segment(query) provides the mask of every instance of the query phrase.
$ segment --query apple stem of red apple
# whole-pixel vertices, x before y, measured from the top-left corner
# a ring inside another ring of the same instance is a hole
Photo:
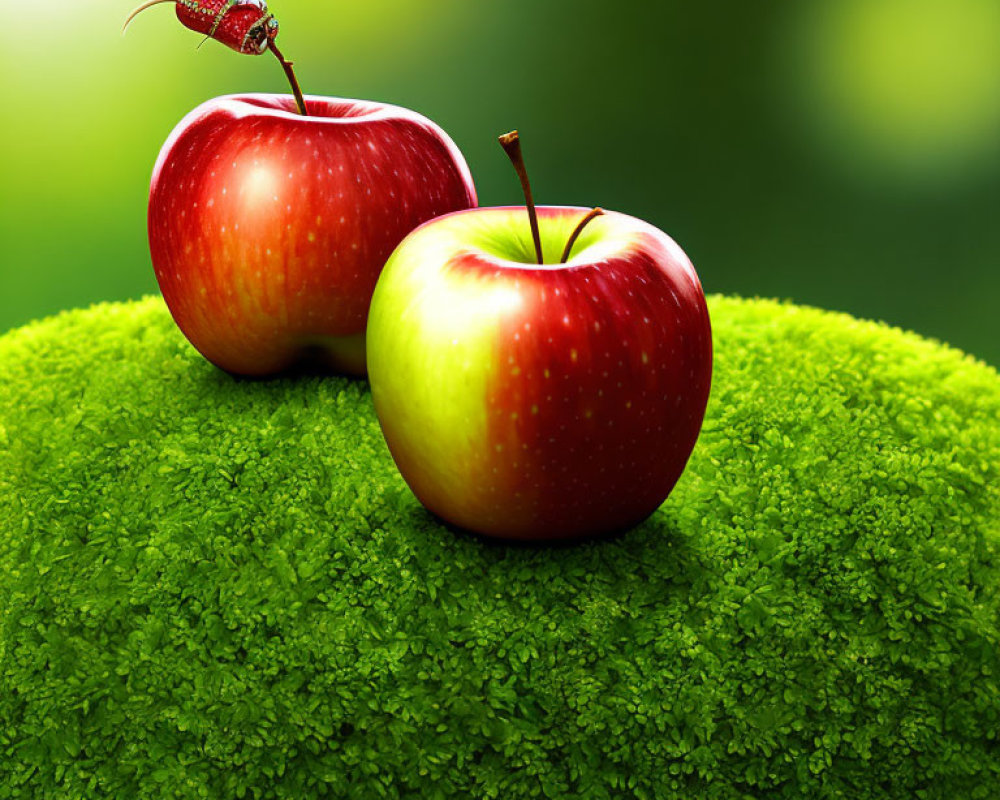
[[[518,131],[514,130],[499,137],[499,142],[510,159],[517,173],[521,183],[526,202],[531,230],[538,264],[543,264],[543,254],[537,217],[535,206],[521,148]]]
[[[269,49],[273,52],[281,65],[287,77],[293,92],[299,112],[302,116],[308,116],[305,100],[293,69],[293,63],[286,60],[281,53],[273,39],[271,39],[268,44]]]
[[[560,263],[566,263],[570,256],[573,247],[585,227],[592,221],[599,216],[603,215],[604,211],[599,207],[595,207],[579,223],[572,233],[561,256]]]

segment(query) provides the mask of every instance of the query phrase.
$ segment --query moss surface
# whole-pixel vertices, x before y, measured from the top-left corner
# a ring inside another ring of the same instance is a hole
[[[650,522],[616,540],[551,549],[499,546],[442,528],[422,510],[398,476],[382,442],[365,383],[312,377],[239,383],[209,366],[184,342],[158,299],[69,313],[0,337],[0,797],[37,798],[557,798],[987,798],[1000,794],[1000,378],[988,367],[918,337],[838,315],[770,303],[711,298],[717,355],[713,392],[701,441],[676,491]]]

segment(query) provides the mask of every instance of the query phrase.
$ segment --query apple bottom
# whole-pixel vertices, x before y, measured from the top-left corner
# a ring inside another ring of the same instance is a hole
[[[299,365],[310,366],[314,365],[327,367],[338,373],[361,377],[366,375],[366,358],[365,333],[341,337],[315,337],[300,350]]]
[[[479,484],[471,474],[467,479],[470,483],[469,502],[460,497],[442,493],[440,486],[414,477],[408,483],[421,504],[451,527],[492,538],[514,541],[540,541],[579,540],[614,535],[637,526],[654,514],[676,483],[679,473],[663,484],[643,503],[631,503],[626,507],[620,502],[602,500],[597,502],[553,495],[533,495],[526,485],[521,491],[510,487],[505,491],[489,480]],[[415,474],[400,463],[401,471]]]
[[[195,320],[198,336],[187,332],[188,311],[171,307],[168,299],[171,312],[188,339],[204,358],[221,369],[235,375],[252,378],[269,377],[295,371],[317,371],[361,377],[366,376],[366,336],[364,332],[335,336],[311,333],[291,334],[282,330],[271,320],[263,320],[259,326],[248,325],[245,316],[206,309],[204,317]]]
[[[293,351],[283,359],[279,360],[271,374],[292,370],[319,371],[361,377],[366,376],[365,333],[340,337],[316,336],[308,337],[299,342]]]

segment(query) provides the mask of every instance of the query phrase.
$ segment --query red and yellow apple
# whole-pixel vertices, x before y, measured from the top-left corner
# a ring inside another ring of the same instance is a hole
[[[429,222],[409,235],[390,258],[376,286],[368,324],[368,368],[375,408],[389,448],[407,484],[426,507],[453,525],[487,535],[513,539],[555,539],[603,534],[639,524],[665,500],[684,468],[699,433],[709,393],[712,362],[710,322],[701,285],[692,264],[673,240],[650,224],[610,211],[588,223],[564,264],[556,262],[587,208],[539,207],[538,224],[544,263],[537,264],[524,207],[463,210]]]
[[[365,367],[365,327],[372,292],[384,263],[403,238],[418,225],[441,214],[476,206],[476,193],[467,165],[454,143],[438,126],[415,112],[385,104],[308,96],[309,117],[298,113],[292,96],[252,94],[212,99],[191,112],[170,135],[154,168],[148,208],[149,243],[157,280],[172,315],[187,338],[208,360],[231,373],[258,376],[282,372],[307,355],[318,357],[335,370],[361,375]]]

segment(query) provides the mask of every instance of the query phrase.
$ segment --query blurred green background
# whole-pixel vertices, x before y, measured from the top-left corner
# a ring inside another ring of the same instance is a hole
[[[387,0],[273,0],[271,8],[281,22],[280,43],[309,93],[378,99],[409,106],[433,118],[450,133],[468,158],[483,205],[520,202],[518,183],[494,137],[519,127],[537,196],[543,204],[597,204],[643,217],[670,233],[693,258],[706,291],[780,297],[878,319],[947,341],[995,364],[1000,364],[1000,8],[999,0],[827,0],[765,3],[538,0],[494,2]],[[186,112],[210,96],[240,91],[286,91],[285,79],[273,57],[242,57],[179,26],[168,4],[144,12],[122,39],[120,25],[136,0],[1,0],[6,42],[0,54],[6,92],[0,138],[0,331],[58,310],[102,300],[136,297],[156,289],[146,245],[145,203],[151,169],[162,141]]]

